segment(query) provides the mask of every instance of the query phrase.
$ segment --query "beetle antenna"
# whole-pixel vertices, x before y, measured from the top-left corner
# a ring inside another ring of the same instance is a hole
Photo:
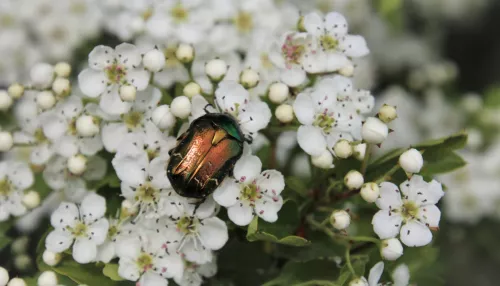
[[[206,114],[208,114],[213,113],[208,110],[208,108],[209,106],[213,108],[214,108],[212,104],[208,103],[203,109],[204,110]]]

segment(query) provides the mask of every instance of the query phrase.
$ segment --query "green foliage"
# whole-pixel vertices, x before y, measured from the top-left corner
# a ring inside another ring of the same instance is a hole
[[[104,275],[110,278],[111,280],[116,281],[121,281],[126,280],[119,276],[118,271],[118,264],[112,263],[108,263],[107,265],[106,263],[102,271]]]
[[[279,219],[274,223],[268,223],[264,221],[259,222],[258,216],[255,217],[248,227],[246,238],[250,241],[265,241],[294,246],[304,246],[309,244],[310,242],[300,236],[290,235],[292,233],[299,227],[300,221],[297,204],[293,201],[287,201],[282,208],[280,212]]]

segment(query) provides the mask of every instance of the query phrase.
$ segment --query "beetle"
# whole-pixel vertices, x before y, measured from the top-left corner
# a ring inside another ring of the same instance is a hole
[[[222,113],[207,113],[193,121],[186,132],[179,136],[176,146],[169,152],[171,156],[167,166],[167,175],[176,193],[183,197],[200,199],[200,202],[196,204],[198,206],[216,189],[227,175],[232,174],[234,166],[243,153],[244,142],[248,142],[252,140],[245,137],[238,124],[232,116]]]

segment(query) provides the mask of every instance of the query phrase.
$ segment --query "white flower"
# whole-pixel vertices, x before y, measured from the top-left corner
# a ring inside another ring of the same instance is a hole
[[[141,132],[148,128],[148,124],[152,119],[154,110],[161,98],[161,93],[159,89],[150,87],[145,90],[138,93],[137,97],[133,103],[129,103],[130,107],[127,113],[120,115],[108,115],[101,113],[100,115],[106,123],[102,126],[102,141],[107,151],[112,152],[116,152],[117,149],[123,141],[122,141],[129,132]]]
[[[422,154],[417,150],[413,148],[411,148],[400,155],[399,159],[399,163],[404,171],[408,173],[416,173],[420,172],[424,162],[423,159]]]
[[[214,191],[214,200],[221,205],[227,208],[229,218],[236,224],[241,226],[248,225],[256,215],[268,222],[275,222],[278,218],[277,214],[283,204],[283,200],[280,194],[283,190],[285,186],[283,175],[278,170],[266,170],[261,172],[262,164],[258,157],[251,155],[244,155],[235,165],[233,172],[234,177],[227,177],[218,188]]]
[[[330,216],[330,222],[333,227],[339,230],[343,230],[349,227],[351,220],[351,218],[348,212],[344,210],[334,210]]]
[[[314,36],[314,43],[312,47],[312,51],[308,56],[304,64],[304,69],[310,73],[319,73],[336,71],[347,66],[351,65],[349,58],[355,58],[364,56],[369,53],[365,40],[362,36],[347,35],[348,27],[346,19],[340,13],[334,12],[330,12],[323,18],[316,13],[311,13],[304,16],[304,27],[308,34]]]
[[[96,260],[101,261],[105,263],[109,263],[112,259],[116,257],[116,246],[123,240],[131,237],[137,234],[138,227],[134,225],[127,220],[124,220],[111,218],[108,219],[109,223],[109,227],[106,239],[98,248]]]
[[[39,63],[34,66],[33,67],[30,72],[30,77],[32,82],[35,87],[43,89],[51,86],[54,79],[54,68],[52,65],[45,63]]]
[[[117,255],[119,258],[119,263],[118,274],[125,279],[132,281],[138,281],[137,285],[146,286],[166,286],[168,283],[167,278],[178,277],[182,275],[184,266],[182,259],[176,252],[168,252],[166,246],[163,241],[163,238],[156,234],[143,231],[141,236],[134,235],[123,239],[118,242],[116,248]]]
[[[410,272],[408,266],[405,264],[400,264],[394,270],[392,274],[392,278],[394,283],[394,286],[408,286],[409,284],[410,276]]]
[[[441,184],[434,180],[429,183],[425,182],[421,176],[415,175],[411,179],[404,182],[400,185],[401,191],[395,184],[388,182],[384,182],[380,184],[380,198],[375,202],[381,210],[376,213],[372,221],[375,233],[382,239],[393,238],[400,234],[400,238],[403,243],[408,246],[423,246],[431,242],[432,238],[432,234],[429,228],[434,229],[438,228],[441,213],[436,204],[444,194],[442,190]]]
[[[361,137],[361,118],[353,105],[347,102],[343,94],[345,90],[350,91],[342,77],[335,77],[333,78],[324,78],[312,89],[304,91],[298,95],[293,105],[296,116],[302,126],[299,127],[297,135],[298,143],[303,150],[310,155],[317,156],[327,149],[334,154],[333,148],[339,139],[343,139],[350,141],[359,140]],[[338,101],[340,97],[344,101]],[[349,88],[353,85],[348,83]]]
[[[201,286],[203,282],[203,277],[209,278],[214,276],[217,272],[217,268],[216,257],[214,256],[211,262],[209,262],[202,264],[198,264],[186,261],[185,269],[181,280],[176,279],[176,283],[182,286]]]
[[[107,219],[103,218],[106,210],[106,202],[104,198],[94,193],[89,193],[83,200],[81,206],[66,202],[62,203],[55,212],[51,215],[51,225],[55,228],[47,237],[45,243],[48,250],[58,253],[62,252],[67,249],[73,244],[73,248],[72,252],[74,260],[80,263],[88,263],[94,261],[97,255],[97,246],[104,242],[107,234],[109,225]]]
[[[89,67],[81,72],[78,77],[80,90],[87,96],[92,97],[100,97],[100,107],[107,113],[113,115],[117,115],[126,113],[130,110],[131,104],[127,102],[123,102],[119,95],[120,87],[124,85],[133,85],[139,92],[147,88],[149,80],[149,74],[141,65],[142,58],[140,52],[134,45],[125,43],[118,45],[115,49],[105,46],[96,46],[89,55]]]
[[[380,251],[382,257],[387,260],[391,260],[392,261],[397,259],[403,255],[403,247],[400,241],[396,238],[388,238],[390,239],[383,240],[382,243]]]
[[[23,192],[33,184],[34,180],[33,173],[27,164],[19,161],[5,161],[0,163],[0,221],[6,221],[11,216],[20,216],[26,213],[27,209],[22,202]]]

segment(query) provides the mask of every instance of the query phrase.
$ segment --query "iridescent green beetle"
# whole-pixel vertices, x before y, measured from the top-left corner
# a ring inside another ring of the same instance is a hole
[[[230,115],[218,113],[208,113],[198,118],[192,122],[188,130],[178,138],[176,147],[170,151],[171,157],[167,167],[167,175],[175,191],[183,197],[204,199],[213,192],[227,175],[232,173],[235,163],[242,155],[244,142],[247,141],[238,124]]]

